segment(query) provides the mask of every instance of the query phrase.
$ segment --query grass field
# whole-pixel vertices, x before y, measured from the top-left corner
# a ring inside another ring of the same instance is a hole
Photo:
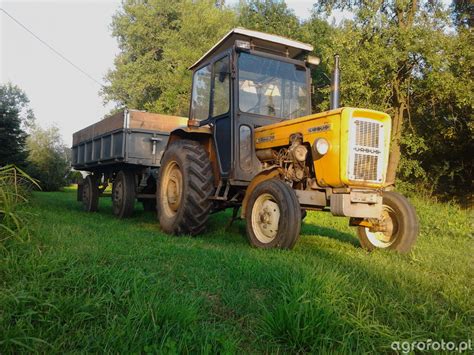
[[[36,193],[32,199],[31,242],[2,251],[0,267],[0,353],[24,352],[130,352],[151,353],[201,352],[205,353],[318,352],[372,353],[377,352],[392,352],[390,346],[393,341],[439,340],[461,342],[473,337],[473,243],[469,215],[452,206],[413,201],[421,218],[421,233],[414,252],[404,256],[387,252],[367,253],[359,247],[354,230],[347,226],[347,219],[334,217],[325,213],[310,213],[303,223],[301,238],[293,251],[251,249],[246,241],[243,221],[236,222],[227,232],[224,227],[230,217],[229,212],[212,215],[207,234],[197,237],[171,237],[161,233],[152,213],[145,212],[138,205],[134,218],[120,221],[112,216],[110,199],[101,199],[99,213],[86,214],[75,200],[75,190],[55,193]]]

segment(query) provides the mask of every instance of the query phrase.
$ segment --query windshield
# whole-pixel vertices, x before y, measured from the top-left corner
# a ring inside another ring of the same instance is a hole
[[[298,66],[294,64],[258,56],[246,53],[240,53],[239,58],[239,106],[241,111],[251,113],[287,119],[301,117],[309,114],[308,95],[307,89],[306,68]]]

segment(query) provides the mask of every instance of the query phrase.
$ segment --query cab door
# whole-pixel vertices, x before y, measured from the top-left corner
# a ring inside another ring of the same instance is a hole
[[[230,58],[229,53],[213,61],[213,67],[212,71],[213,75],[212,85],[211,106],[211,121],[214,126],[214,139],[219,160],[221,177],[227,178],[230,172],[232,159],[232,142],[233,138],[232,134],[231,113],[231,93]]]

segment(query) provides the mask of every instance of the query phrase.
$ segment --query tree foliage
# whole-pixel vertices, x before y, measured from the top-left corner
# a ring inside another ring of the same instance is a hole
[[[10,83],[0,85],[0,166],[5,166],[9,164],[13,164],[23,166],[27,155],[25,148],[25,141],[27,136],[26,129],[34,120],[34,115],[32,109],[28,106],[29,100],[25,93],[18,87]]]
[[[106,75],[109,85],[103,91],[105,99],[117,101],[121,105],[158,112],[182,115],[188,114],[191,77],[188,68],[198,59],[221,37],[231,28],[235,26],[236,15],[224,6],[216,6],[215,1],[203,0],[198,1],[186,0],[171,1],[161,0],[151,0],[143,3],[132,1],[125,2],[121,11],[114,16],[112,24],[113,34],[118,40],[121,51],[115,61],[115,68]]]
[[[67,177],[70,170],[70,149],[65,146],[60,135],[58,128],[54,126],[44,129],[38,126],[35,126],[28,137],[26,142],[29,153],[27,158],[28,164],[28,171],[32,177],[38,180],[43,190],[50,191],[54,191],[66,185]]]
[[[344,105],[368,107],[384,111],[392,116],[391,174],[388,178],[393,180],[397,165],[399,168],[399,177],[405,181],[416,181],[437,192],[464,195],[470,190],[469,176],[472,176],[472,160],[469,153],[472,148],[472,97],[473,87],[471,78],[472,68],[472,48],[469,31],[462,29],[453,32],[452,13],[438,1],[424,2],[399,0],[379,2],[381,1],[321,1],[315,8],[314,16],[318,19],[325,13],[335,8],[353,11],[354,18],[335,28],[327,52],[341,53],[343,80],[342,100]]]
[[[286,3],[281,0],[250,0],[240,2],[238,9],[238,17],[239,25],[246,28],[258,31],[281,35],[289,38],[296,39],[301,38],[302,34],[300,30],[300,22],[292,10],[288,8]]]

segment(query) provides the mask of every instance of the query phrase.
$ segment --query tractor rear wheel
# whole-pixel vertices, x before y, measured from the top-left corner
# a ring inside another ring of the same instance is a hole
[[[99,194],[98,181],[96,175],[87,175],[84,182],[82,189],[82,197],[83,209],[88,212],[96,212],[98,209],[99,198]]]
[[[130,217],[133,213],[135,201],[135,177],[132,171],[121,170],[117,175],[113,183],[112,192],[112,198],[113,212],[117,217],[121,218],[125,218]]]
[[[404,196],[394,192],[384,192],[383,199],[383,207],[382,218],[379,220],[367,220],[375,225],[380,224],[384,227],[384,231],[375,230],[374,228],[365,227],[361,226],[357,227],[357,233],[362,247],[368,250],[381,249],[386,249],[395,250],[402,253],[408,253],[414,244],[417,238],[419,230],[419,222],[414,208]]]
[[[204,231],[212,205],[210,198],[214,190],[212,169],[208,154],[200,143],[189,140],[178,140],[168,147],[162,159],[157,188],[157,207],[158,217],[162,230],[167,233],[176,235],[185,234],[196,235]]]
[[[271,248],[292,249],[298,239],[301,227],[301,208],[296,195],[292,188],[282,181],[277,179],[271,179],[262,182],[255,187],[250,196],[246,211],[246,216],[247,222],[246,226],[249,243],[253,246],[259,248]]]

